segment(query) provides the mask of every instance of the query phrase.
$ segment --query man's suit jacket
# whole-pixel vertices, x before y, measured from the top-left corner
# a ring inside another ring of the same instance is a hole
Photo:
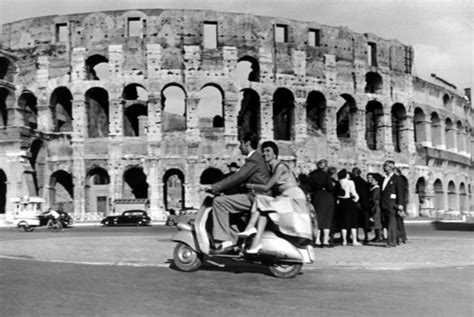
[[[260,152],[256,150],[251,156],[247,158],[244,165],[236,172],[222,180],[212,185],[212,191],[215,193],[220,193],[228,189],[233,187],[238,186],[244,183],[257,184],[265,184],[270,180],[269,171],[265,162]],[[265,192],[255,190],[255,194],[269,194]]]
[[[362,208],[366,210],[368,208],[370,197],[370,186],[362,177],[358,176],[353,178],[353,181],[355,185],[356,191],[359,196],[359,200],[362,206]]]
[[[382,188],[381,197],[381,209],[394,210],[398,205],[404,206],[404,194],[403,183],[399,175],[393,174],[389,180],[385,188]]]

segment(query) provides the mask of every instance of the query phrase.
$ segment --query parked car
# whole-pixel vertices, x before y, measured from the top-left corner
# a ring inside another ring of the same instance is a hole
[[[150,224],[151,220],[147,213],[142,210],[129,210],[124,212],[120,215],[111,215],[104,218],[101,222],[104,226],[129,225],[145,226]]]
[[[60,214],[60,219],[62,223],[63,227],[68,227],[72,226],[73,222],[73,219],[67,212],[59,210],[60,211],[56,211]],[[47,223],[49,219],[48,216],[45,216],[44,213],[38,216],[40,222],[39,225],[41,226],[45,226]]]

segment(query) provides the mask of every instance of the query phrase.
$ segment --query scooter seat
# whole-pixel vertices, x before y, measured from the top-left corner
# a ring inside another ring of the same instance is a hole
[[[186,231],[191,231],[193,230],[193,226],[188,223],[181,222],[176,225],[176,226],[179,231],[188,230]]]

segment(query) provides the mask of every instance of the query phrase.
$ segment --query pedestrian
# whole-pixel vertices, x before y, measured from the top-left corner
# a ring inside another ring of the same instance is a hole
[[[388,228],[387,247],[395,247],[398,236],[396,216],[399,211],[403,211],[403,186],[402,181],[399,176],[394,173],[395,162],[391,160],[387,160],[383,165],[385,175],[382,186],[381,201],[381,205],[382,213],[385,214],[388,220]]]
[[[318,223],[318,227],[315,245],[320,246],[330,246],[329,242],[330,230],[332,226],[333,215],[335,206],[335,202],[333,194],[334,184],[327,172],[328,161],[323,159],[317,162],[317,169],[309,174],[308,181],[308,190],[311,194],[311,201],[316,212]],[[323,239],[321,244],[321,233],[323,233]]]
[[[398,244],[400,240],[403,244],[407,243],[407,237],[404,223],[404,219],[407,215],[407,208],[409,201],[409,187],[408,180],[402,173],[399,167],[395,168],[395,173],[401,178],[403,186],[403,211],[398,212],[396,216],[397,220],[397,229],[398,233],[397,244]]]
[[[333,195],[332,200],[333,198],[334,204],[333,217],[331,226],[330,237],[330,246],[334,246],[334,236],[337,232],[341,232],[341,219],[340,210],[338,207],[339,202],[338,197],[340,196],[344,196],[344,190],[342,190],[341,186],[338,179],[337,172],[337,168],[333,166],[328,166],[328,175],[333,185],[334,189],[332,193]]]
[[[360,168],[356,167],[352,171],[354,184],[357,192],[359,196],[359,201],[356,205],[358,209],[358,227],[362,228],[364,232],[364,238],[363,243],[366,244],[368,243],[368,234],[370,230],[370,220],[369,207],[370,191],[370,187],[368,183],[362,177]]]
[[[380,198],[381,192],[379,179],[378,181],[376,174],[370,172],[367,176],[368,183],[370,184],[370,194],[369,207],[374,224],[375,237],[370,242],[382,242],[382,231],[383,229],[381,215]]]
[[[342,239],[342,245],[347,245],[347,231],[350,230],[352,238],[352,243],[355,247],[361,245],[357,240],[357,208],[355,203],[359,201],[359,197],[355,189],[355,184],[350,178],[348,171],[346,169],[342,169],[342,170],[338,172],[338,176],[341,187],[344,191],[344,195],[339,197],[339,207],[342,218],[342,227],[341,231]]]

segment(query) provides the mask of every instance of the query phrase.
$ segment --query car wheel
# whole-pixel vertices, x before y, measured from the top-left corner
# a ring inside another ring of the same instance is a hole
[[[277,264],[270,265],[269,268],[271,272],[275,277],[284,278],[292,278],[299,274],[302,268],[302,264],[300,263],[275,263]]]
[[[174,263],[179,270],[186,272],[190,272],[198,270],[202,264],[202,255],[198,254],[197,252],[187,245],[183,243],[178,243],[175,248],[173,253],[173,257]]]

